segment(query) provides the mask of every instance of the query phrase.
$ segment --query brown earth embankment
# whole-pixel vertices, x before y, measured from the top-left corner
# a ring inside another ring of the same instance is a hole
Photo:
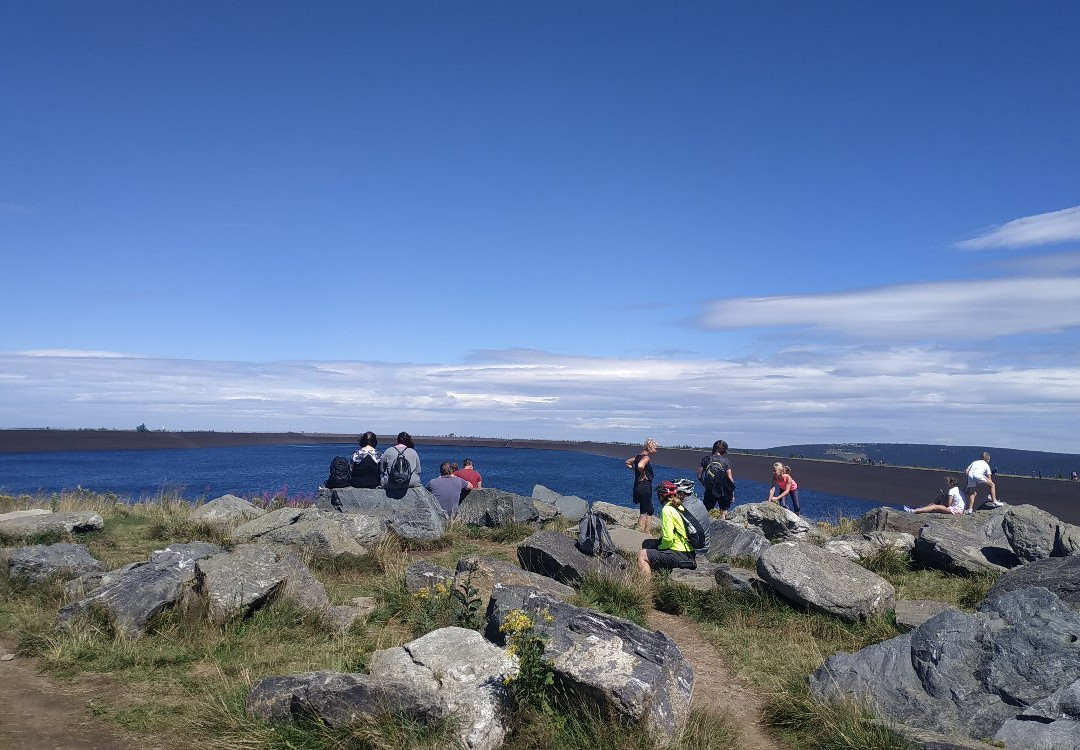
[[[962,470],[952,471],[858,464],[733,453],[731,457],[736,478],[744,478],[766,483],[770,481],[772,462],[781,460],[790,467],[797,482],[804,489],[886,503],[920,505],[936,499],[948,476],[953,475],[963,484]],[[357,439],[354,434],[307,433],[154,432],[81,430],[27,430],[0,430],[0,453],[55,451],[134,450],[223,447],[247,445],[276,445],[349,443]],[[1010,476],[998,476],[998,497],[1011,504],[1029,503],[1043,509],[1068,522],[1080,524],[1080,482]],[[470,446],[505,447],[573,451],[626,459],[639,450],[639,446],[585,441],[516,440],[493,438],[436,437],[416,437],[418,443]],[[661,448],[655,459],[658,464],[686,470],[688,476],[695,476],[704,452],[697,450]],[[391,443],[393,436],[379,436],[381,444]],[[741,502],[760,498],[738,497]]]

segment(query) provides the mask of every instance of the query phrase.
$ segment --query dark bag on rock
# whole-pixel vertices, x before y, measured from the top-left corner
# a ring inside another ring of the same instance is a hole
[[[330,473],[325,486],[330,489],[347,487],[350,485],[351,477],[350,464],[347,458],[339,456],[333,458],[330,467]]]
[[[387,486],[400,487],[405,487],[409,486],[413,472],[412,466],[406,457],[404,451],[399,451],[394,461],[389,470],[387,480]]]
[[[615,549],[604,520],[590,510],[585,515],[579,523],[579,530],[576,545],[579,551],[587,555],[606,557],[614,554]]]
[[[712,458],[707,465],[701,477],[702,484],[714,496],[727,500],[733,499],[734,495],[735,485],[728,475],[730,464],[720,456]]]
[[[380,479],[380,470],[377,462],[372,455],[365,453],[360,460],[351,464],[351,471],[350,486],[356,488],[378,488]]]

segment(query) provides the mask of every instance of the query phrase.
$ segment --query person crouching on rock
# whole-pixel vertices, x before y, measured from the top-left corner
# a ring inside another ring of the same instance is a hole
[[[792,477],[790,468],[777,461],[773,466],[773,485],[770,489],[767,501],[779,503],[783,508],[783,498],[788,497],[792,506],[792,511],[797,515],[801,514],[798,495],[798,485]]]
[[[941,490],[947,503],[931,503],[918,508],[912,508],[905,505],[903,511],[913,513],[946,513],[954,515],[963,515],[965,510],[966,501],[958,486],[955,478],[948,476],[947,481],[949,488],[947,492]]]
[[[656,493],[663,506],[661,512],[661,537],[658,543],[654,540],[645,540],[637,558],[640,570],[646,578],[651,578],[653,568],[668,569],[683,568],[692,569],[696,568],[695,554],[689,541],[685,523],[681,514],[683,494],[672,481],[664,481],[657,488]]]

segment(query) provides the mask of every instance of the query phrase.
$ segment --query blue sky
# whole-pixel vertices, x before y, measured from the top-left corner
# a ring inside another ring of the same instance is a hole
[[[0,2],[0,234],[6,313],[0,332],[0,427],[89,427],[396,432],[707,443],[720,436],[741,447],[832,441],[936,442],[1080,452],[1080,54],[1080,5],[1073,3],[562,3],[554,2],[142,3]]]

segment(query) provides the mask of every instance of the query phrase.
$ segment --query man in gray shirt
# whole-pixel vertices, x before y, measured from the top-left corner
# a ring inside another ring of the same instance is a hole
[[[427,488],[436,498],[439,504],[449,515],[453,515],[463,496],[467,490],[473,489],[473,484],[459,477],[453,475],[453,468],[451,463],[445,462],[440,465],[440,476],[428,482]]]

